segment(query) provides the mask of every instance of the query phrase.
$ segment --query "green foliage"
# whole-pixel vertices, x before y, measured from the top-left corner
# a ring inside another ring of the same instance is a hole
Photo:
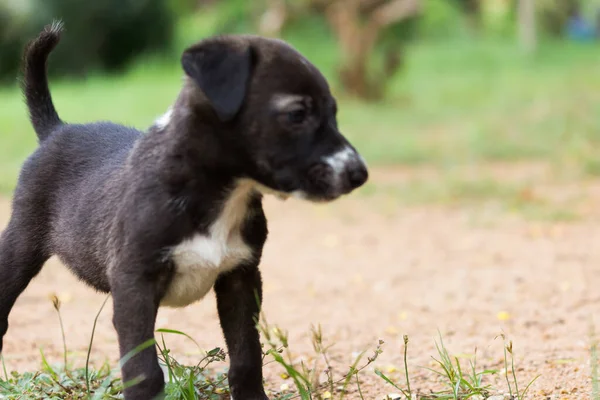
[[[513,345],[512,341],[507,342],[504,334],[500,335],[504,341],[504,365],[505,377],[509,391],[510,397],[516,400],[524,400],[530,387],[540,376],[540,374],[534,378],[528,383],[523,391],[519,390],[518,380],[516,375],[514,362]],[[509,367],[509,357],[510,359],[510,370]],[[510,374],[511,378],[508,378]]]
[[[333,345],[326,345],[320,326],[312,328],[312,342],[316,357],[314,362],[295,361],[291,354],[287,332],[268,323],[263,314],[257,326],[265,341],[266,350],[263,354],[263,365],[274,362],[283,369],[282,374],[293,380],[296,389],[269,394],[275,400],[299,399],[303,400],[344,399],[354,387],[360,399],[365,399],[360,386],[359,373],[367,373],[367,368],[375,363],[382,352],[383,341],[379,341],[371,356],[359,366],[365,352],[358,355],[345,374],[334,380],[330,361],[329,350]],[[4,373],[0,380],[0,398],[8,400],[30,399],[70,399],[107,400],[122,399],[122,390],[132,383],[123,383],[118,377],[118,370],[114,370],[106,363],[96,370],[87,367],[74,369],[67,366],[51,366],[41,349],[41,365],[40,371],[8,374],[3,359],[0,354]],[[209,367],[226,359],[226,352],[218,347],[207,352],[196,365],[186,366],[180,363],[172,356],[164,338],[164,334],[173,334],[187,338],[199,348],[195,340],[185,332],[169,329],[159,329],[155,332],[161,335],[161,345],[153,338],[140,345],[120,360],[120,366],[145,348],[157,345],[159,361],[166,373],[166,400],[218,400],[229,398],[229,388],[226,374],[210,372]],[[424,400],[485,398],[498,391],[482,381],[486,375],[497,374],[497,370],[479,369],[477,362],[477,350],[469,362],[468,368],[463,368],[459,358],[451,355],[446,347],[440,333],[440,340],[436,345],[439,358],[433,357],[438,369],[424,368],[433,372],[448,389],[424,394],[411,390],[408,362],[408,336],[404,334],[404,349],[403,358],[406,387],[402,387],[375,367],[374,373],[382,379],[385,385],[391,385],[402,393],[405,400],[410,400],[416,397]],[[504,340],[504,372],[511,399],[525,400],[529,389],[537,377],[530,381],[523,390],[519,389],[514,360],[512,341],[507,342],[504,335],[500,335]],[[594,400],[597,396],[597,354],[594,340],[591,351]],[[60,303],[56,297],[52,302],[60,318]],[[326,374],[327,381],[321,384],[320,373]],[[106,299],[97,314],[95,322],[106,304]],[[325,369],[320,368],[319,360],[324,362]],[[89,351],[92,345],[90,340]]]
[[[338,64],[341,56],[337,41],[332,32],[324,16],[313,13],[302,18],[293,20],[287,25],[282,33],[283,39],[290,42],[303,54],[310,60],[314,60],[327,78],[332,81],[336,80]]]
[[[545,33],[551,36],[559,36],[564,33],[564,29],[569,17],[578,9],[581,2],[578,0],[540,0],[536,3],[540,20],[539,24],[543,31]]]
[[[423,11],[418,20],[418,38],[422,40],[433,39],[442,39],[452,37],[464,36],[466,33],[470,32],[464,11],[461,7],[463,0],[429,0],[423,3]]]
[[[407,361],[408,347],[409,339],[407,335],[403,335],[404,343],[404,356],[403,360],[405,372],[406,388],[401,387],[384,374],[384,373],[377,369],[374,370],[375,374],[381,378],[386,382],[401,392],[404,397],[409,400],[412,399],[413,395],[410,384],[410,378],[408,370],[408,359]]]
[[[29,2],[25,0],[21,3],[17,0],[0,1],[0,83],[10,82],[14,82],[16,78],[16,74],[21,58],[22,47],[25,43],[25,37],[31,35],[31,30],[29,18],[30,9]]]
[[[6,3],[0,3],[0,59],[0,77],[6,80],[15,80],[22,52],[26,43],[35,37],[43,27],[58,18],[65,23],[66,32],[60,45],[55,51],[49,70],[51,75],[86,75],[90,70],[121,71],[142,54],[170,49],[173,36],[174,16],[170,8],[163,2],[148,0],[98,0],[91,2],[76,0],[25,0],[17,7],[17,0],[12,0]]]
[[[458,358],[451,356],[444,343],[440,333],[440,342],[435,344],[439,355],[439,359],[432,357],[439,367],[438,369],[428,369],[440,377],[447,389],[436,393],[431,397],[437,399],[451,399],[456,400],[469,399],[477,396],[488,397],[492,386],[483,384],[483,376],[498,373],[494,370],[488,370],[478,371],[477,366],[476,350],[473,360],[469,360],[469,369],[464,371]]]
[[[54,369],[47,364],[39,371],[20,374],[14,372],[5,380],[0,380],[0,396],[6,400],[29,399],[36,399],[40,398],[51,399],[86,398],[86,377],[84,368],[69,370],[63,370]],[[108,364],[104,364],[100,369],[92,371],[89,378],[91,390],[95,394],[88,399],[92,400],[112,399],[119,394],[122,389],[121,383],[114,375]]]
[[[331,345],[325,346],[320,326],[312,328],[312,341],[317,357],[315,361],[309,365],[303,361],[296,362],[292,356],[289,347],[288,333],[276,326],[270,325],[263,314],[256,327],[261,333],[266,342],[267,350],[264,354],[264,358],[268,357],[283,368],[284,374],[292,379],[297,393],[280,393],[277,400],[286,400],[298,398],[306,400],[333,398],[335,392],[339,393],[338,400],[343,400],[348,393],[351,382],[356,381],[356,387],[361,399],[363,399],[360,387],[359,374],[376,361],[381,353],[384,342],[380,340],[372,354],[360,365],[365,352],[360,353],[354,360],[347,372],[337,379],[333,377],[328,351]],[[319,376],[322,372],[327,375],[327,382],[323,384],[319,383]],[[323,371],[319,364],[321,358],[326,366]]]

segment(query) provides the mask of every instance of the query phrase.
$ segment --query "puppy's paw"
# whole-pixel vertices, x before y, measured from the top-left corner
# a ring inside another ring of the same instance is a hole
[[[232,390],[231,396],[231,400],[269,400],[269,398],[264,392],[264,391],[260,393],[252,393],[248,391],[245,391],[242,389],[238,390]]]
[[[230,400],[270,400],[266,395],[254,396],[255,397],[239,396],[241,397],[233,396],[233,394],[230,398],[232,399]]]

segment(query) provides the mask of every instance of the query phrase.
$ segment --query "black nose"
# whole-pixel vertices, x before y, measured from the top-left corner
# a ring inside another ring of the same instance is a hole
[[[361,163],[354,165],[348,170],[348,177],[350,186],[352,190],[360,187],[367,181],[368,177],[368,171],[365,165]]]

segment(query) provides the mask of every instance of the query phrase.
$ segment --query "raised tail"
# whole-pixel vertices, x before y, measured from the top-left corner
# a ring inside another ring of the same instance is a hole
[[[36,133],[40,141],[44,141],[50,134],[54,128],[62,123],[58,115],[54,106],[49,88],[47,74],[47,60],[49,55],[59,42],[63,27],[62,23],[55,22],[51,25],[46,26],[39,36],[28,44],[25,50],[22,64],[23,72],[22,88],[29,111],[30,119]]]

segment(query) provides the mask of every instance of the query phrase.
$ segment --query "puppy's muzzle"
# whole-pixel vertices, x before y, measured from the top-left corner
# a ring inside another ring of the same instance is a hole
[[[348,146],[330,155],[323,158],[309,169],[308,174],[310,185],[310,192],[317,193],[325,200],[332,200],[342,195],[347,194],[360,187],[368,180],[368,169],[362,157],[352,148]]]

